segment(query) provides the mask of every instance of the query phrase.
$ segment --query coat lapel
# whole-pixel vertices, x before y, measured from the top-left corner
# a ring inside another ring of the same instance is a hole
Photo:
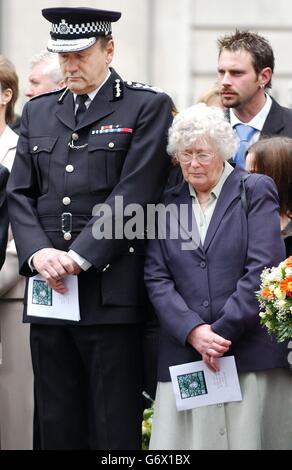
[[[281,130],[285,127],[285,124],[283,120],[283,114],[280,105],[272,99],[272,105],[270,110],[263,127],[261,134],[261,138],[272,135],[279,134]]]
[[[106,100],[105,96],[103,94],[97,93],[93,101],[86,112],[83,116],[76,129],[77,130],[92,124],[97,121],[98,121],[111,114],[114,110],[113,106],[110,102]]]
[[[62,101],[59,101],[59,107],[56,112],[56,117],[66,126],[72,130],[74,130],[76,123],[75,125],[74,103],[73,94],[69,91],[64,97]]]
[[[272,101],[272,105],[264,124],[263,128],[259,137],[262,138],[273,135],[278,135],[285,126],[285,122],[283,120],[283,115],[281,107],[271,96]],[[230,109],[226,108],[225,107],[224,112],[226,118],[230,123]]]
[[[207,251],[228,208],[236,198],[237,200],[240,196],[240,180],[242,175],[246,173],[244,170],[239,167],[235,167],[234,171],[229,175],[224,184],[221,191],[214,211],[207,231],[206,236],[203,247],[205,251]]]
[[[175,204],[178,210],[178,227],[180,227],[179,239],[182,239],[181,243],[184,244],[184,250],[194,251],[198,249],[203,250],[197,225],[192,206],[192,198],[190,195],[189,188],[187,183],[184,182],[174,188],[174,196],[176,197]]]

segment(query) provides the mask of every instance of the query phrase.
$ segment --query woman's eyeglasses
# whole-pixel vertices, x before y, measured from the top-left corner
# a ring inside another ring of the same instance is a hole
[[[180,152],[177,154],[177,158],[181,163],[186,164],[188,164],[192,162],[193,158],[196,158],[197,162],[201,164],[206,164],[210,163],[213,159],[214,158],[214,154],[202,153],[197,153],[199,154],[187,152]]]

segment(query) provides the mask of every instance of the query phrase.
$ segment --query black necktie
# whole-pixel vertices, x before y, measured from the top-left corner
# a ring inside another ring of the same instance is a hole
[[[78,106],[75,117],[76,119],[76,124],[77,124],[81,121],[82,117],[86,111],[87,109],[85,105],[86,100],[88,99],[88,95],[86,94],[82,95],[77,95],[76,100],[76,104],[78,104]]]

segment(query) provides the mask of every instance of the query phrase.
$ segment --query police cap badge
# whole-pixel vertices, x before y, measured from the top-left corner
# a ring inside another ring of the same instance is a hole
[[[51,36],[47,47],[50,52],[74,52],[83,50],[93,45],[96,41],[97,36],[106,36],[112,33],[111,23],[119,20],[121,16],[121,12],[103,10],[90,8],[80,8],[61,7],[57,8],[47,8],[42,10],[42,14],[52,25],[50,35]]]

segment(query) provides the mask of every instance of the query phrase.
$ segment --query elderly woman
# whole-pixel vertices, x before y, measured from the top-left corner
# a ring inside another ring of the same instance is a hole
[[[288,368],[287,345],[276,343],[260,325],[258,303],[254,293],[259,289],[261,271],[266,267],[278,264],[285,256],[284,247],[280,232],[279,208],[277,191],[271,178],[261,175],[250,175],[246,180],[247,210],[242,203],[242,179],[247,172],[238,167],[234,168],[226,161],[235,153],[236,137],[220,109],[198,104],[177,114],[169,133],[168,151],[180,163],[185,182],[167,191],[162,202],[169,207],[176,207],[178,215],[183,205],[187,205],[190,214],[194,214],[195,224],[186,250],[186,238],[181,229],[176,237],[168,236],[169,226],[164,228],[165,237],[149,241],[145,272],[145,277],[150,297],[161,323],[158,383],[150,449],[292,449],[292,375]],[[225,355],[235,356],[243,400],[177,412],[168,366],[203,360],[214,373],[219,370],[219,358]],[[188,221],[179,219],[180,226],[188,227]]]

